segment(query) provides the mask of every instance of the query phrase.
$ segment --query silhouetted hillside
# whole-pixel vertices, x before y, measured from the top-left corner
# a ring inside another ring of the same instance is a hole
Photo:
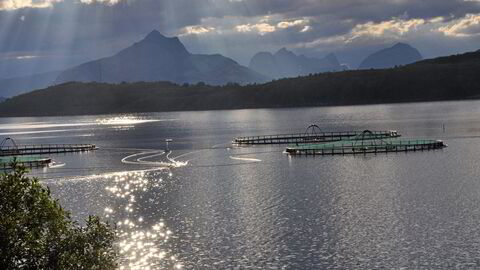
[[[105,82],[112,83],[146,81],[169,81],[177,83],[190,83],[203,82],[214,85],[222,85],[230,82],[234,82],[242,84],[268,81],[268,78],[246,67],[240,65],[231,59],[218,54],[212,55],[200,55],[190,54],[177,37],[168,38],[162,35],[157,31],[153,31],[143,39],[113,56],[89,62],[67,70],[61,73],[56,80],[57,84],[71,81],[90,82]]]
[[[407,44],[402,43],[398,43],[392,47],[381,50],[369,56],[360,64],[359,69],[378,69],[389,68],[397,66],[410,64],[419,61],[423,59],[422,55],[420,54],[418,50]]]
[[[416,62],[414,65],[425,65],[446,64],[467,64],[469,63],[474,64],[478,64],[479,61],[480,63],[480,50],[476,50],[478,51],[454,55],[435,58],[433,59],[428,59]]]
[[[8,100],[0,104],[0,116],[59,115],[86,114],[186,110],[236,109],[241,108],[341,105],[425,101],[455,100],[476,98],[480,97],[480,51],[472,53],[430,60],[397,68],[376,70],[362,70],[320,74],[290,79],[283,79],[264,84],[243,86],[232,84],[224,86],[209,86],[201,83],[194,85],[179,85],[166,82],[109,84],[103,83],[68,83],[29,93]]]

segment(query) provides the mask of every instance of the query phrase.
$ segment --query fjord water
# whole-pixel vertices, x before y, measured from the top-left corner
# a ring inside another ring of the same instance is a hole
[[[189,112],[63,117],[0,118],[0,137],[14,137],[18,144],[35,143],[95,143],[99,148],[96,152],[52,156],[57,164],[51,168],[33,170],[31,174],[41,178],[51,191],[79,222],[91,214],[97,214],[117,224],[123,269],[172,269],[325,269],[426,268],[480,268],[480,101],[457,102],[338,107]],[[284,148],[276,146],[232,148],[231,141],[235,136],[300,132],[313,122],[326,131],[371,130],[397,130],[406,138],[442,139],[450,146],[444,150],[359,156],[290,157],[283,153]],[[165,139],[174,139],[168,146],[173,152],[165,156]]]

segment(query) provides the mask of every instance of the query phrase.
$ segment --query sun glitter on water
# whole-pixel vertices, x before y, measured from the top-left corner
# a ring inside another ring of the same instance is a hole
[[[96,123],[100,125],[132,125],[145,123],[154,122],[158,122],[161,120],[153,119],[143,119],[138,117],[130,116],[117,116],[119,117],[114,117],[106,118],[96,119]]]
[[[106,187],[107,191],[112,194],[115,199],[115,206],[109,206],[104,209],[105,216],[114,220],[121,217],[121,220],[116,222],[117,234],[119,239],[118,244],[121,258],[120,265],[120,269],[182,269],[184,264],[176,257],[168,247],[170,241],[173,237],[173,231],[169,229],[164,220],[160,220],[152,225],[146,225],[143,216],[136,216],[138,209],[136,203],[136,196],[146,192],[152,187],[158,187],[158,183],[163,182],[163,179],[156,179],[154,184],[147,176],[148,171],[140,171],[136,172],[126,172],[107,175],[108,179],[112,182],[111,186]],[[169,177],[173,176],[171,171],[164,174]]]

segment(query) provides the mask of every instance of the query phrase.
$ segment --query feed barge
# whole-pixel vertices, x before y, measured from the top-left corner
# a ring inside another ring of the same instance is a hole
[[[289,134],[267,135],[240,137],[234,139],[233,143],[237,145],[258,145],[281,144],[301,144],[320,143],[333,142],[345,140],[353,140],[363,133],[362,131],[327,132],[322,132],[317,125],[310,125],[304,133]],[[397,131],[389,130],[391,131],[373,131],[368,134],[369,139],[384,139],[401,137],[400,136]]]
[[[338,141],[338,142],[318,144],[307,144],[289,147],[286,149],[286,153],[293,155],[350,155],[361,154],[399,152],[422,151],[436,150],[444,148],[448,146],[441,140],[403,140],[393,139],[383,140],[373,139],[375,140],[367,139],[357,139],[359,140]],[[361,136],[364,138],[369,138],[365,136]]]

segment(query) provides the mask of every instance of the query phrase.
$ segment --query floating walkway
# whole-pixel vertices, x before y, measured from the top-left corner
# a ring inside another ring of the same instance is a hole
[[[45,167],[52,163],[52,159],[48,158],[37,157],[31,156],[25,156],[21,157],[0,157],[0,170],[5,170],[12,169],[11,165],[14,161],[15,160],[17,164],[23,166],[31,168],[38,167]]]
[[[79,152],[83,152],[90,151],[98,149],[94,144],[52,144],[30,145],[17,145],[14,140],[10,138],[5,138],[0,145],[0,157],[13,156],[33,155],[52,154],[66,153]],[[7,141],[11,141],[12,146],[5,146]]]
[[[397,140],[369,139],[372,133],[369,131],[365,131],[353,140],[340,141],[332,143],[316,144],[307,144],[296,146],[286,148],[286,153],[293,155],[338,155],[359,154],[399,152],[422,151],[441,149],[448,146],[441,140]]]
[[[324,132],[316,125],[310,125],[304,133],[272,135],[253,136],[245,137],[238,137],[234,139],[233,143],[239,145],[257,145],[280,144],[297,144],[318,143],[333,142],[345,140],[353,140],[363,133],[360,131],[334,132]],[[367,135],[372,139],[383,139],[400,137],[397,131],[373,131]]]

